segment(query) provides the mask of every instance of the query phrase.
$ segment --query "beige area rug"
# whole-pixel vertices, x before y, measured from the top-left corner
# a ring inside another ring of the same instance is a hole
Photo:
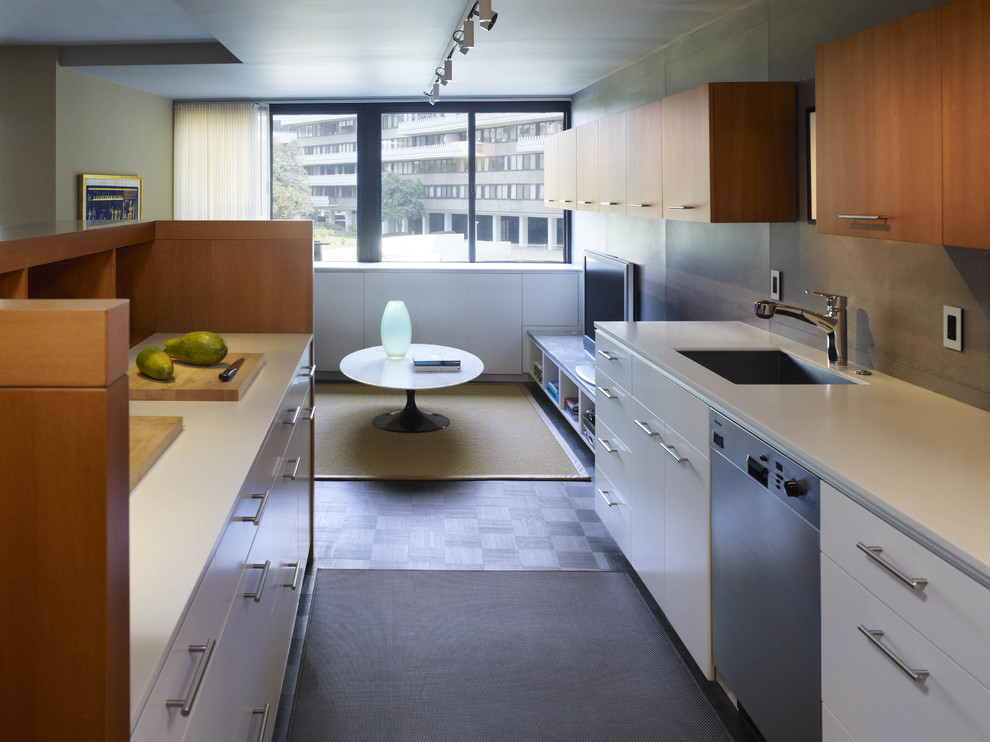
[[[317,479],[536,479],[547,480],[590,479],[589,474],[522,384],[477,382],[436,390],[416,392],[417,406],[425,412],[434,412],[450,417],[450,427],[434,432],[414,434],[387,432],[374,427],[371,419],[380,414],[400,409],[405,406],[405,392],[350,383],[316,385],[315,475]]]

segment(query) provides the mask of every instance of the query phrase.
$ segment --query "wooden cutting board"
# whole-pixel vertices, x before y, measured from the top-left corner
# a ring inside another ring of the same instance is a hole
[[[130,400],[207,401],[238,401],[245,393],[264,364],[264,354],[229,352],[224,361],[208,366],[196,366],[174,361],[173,378],[167,381],[159,381],[140,374],[135,365],[128,370]],[[231,362],[243,356],[245,362],[228,383],[220,381],[218,376]]]
[[[130,450],[130,488],[131,491],[183,429],[183,418],[176,416],[130,416],[129,436]]]

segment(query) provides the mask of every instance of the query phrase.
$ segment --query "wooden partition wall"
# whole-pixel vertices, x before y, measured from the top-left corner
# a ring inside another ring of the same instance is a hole
[[[83,229],[80,222],[0,231],[0,494],[4,515],[0,533],[0,558],[5,566],[0,587],[0,728],[5,739],[123,742],[130,737],[129,690],[128,349],[154,333],[207,329],[223,333],[312,333],[312,224],[307,222],[176,222],[172,221]]]

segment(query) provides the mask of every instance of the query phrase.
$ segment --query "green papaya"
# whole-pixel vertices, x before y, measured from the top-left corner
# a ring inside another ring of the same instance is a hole
[[[206,331],[194,331],[177,338],[167,340],[164,347],[166,353],[174,359],[188,364],[206,366],[218,363],[227,355],[228,351],[227,345],[223,338],[215,333]]]
[[[143,374],[153,379],[164,381],[173,377],[173,360],[163,349],[151,346],[140,351],[136,359],[136,368]]]

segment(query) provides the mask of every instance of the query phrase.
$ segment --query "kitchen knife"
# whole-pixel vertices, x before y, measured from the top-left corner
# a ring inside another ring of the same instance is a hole
[[[220,380],[225,382],[230,380],[241,366],[244,362],[245,358],[241,357],[230,363],[226,369],[220,373],[218,377]]]

